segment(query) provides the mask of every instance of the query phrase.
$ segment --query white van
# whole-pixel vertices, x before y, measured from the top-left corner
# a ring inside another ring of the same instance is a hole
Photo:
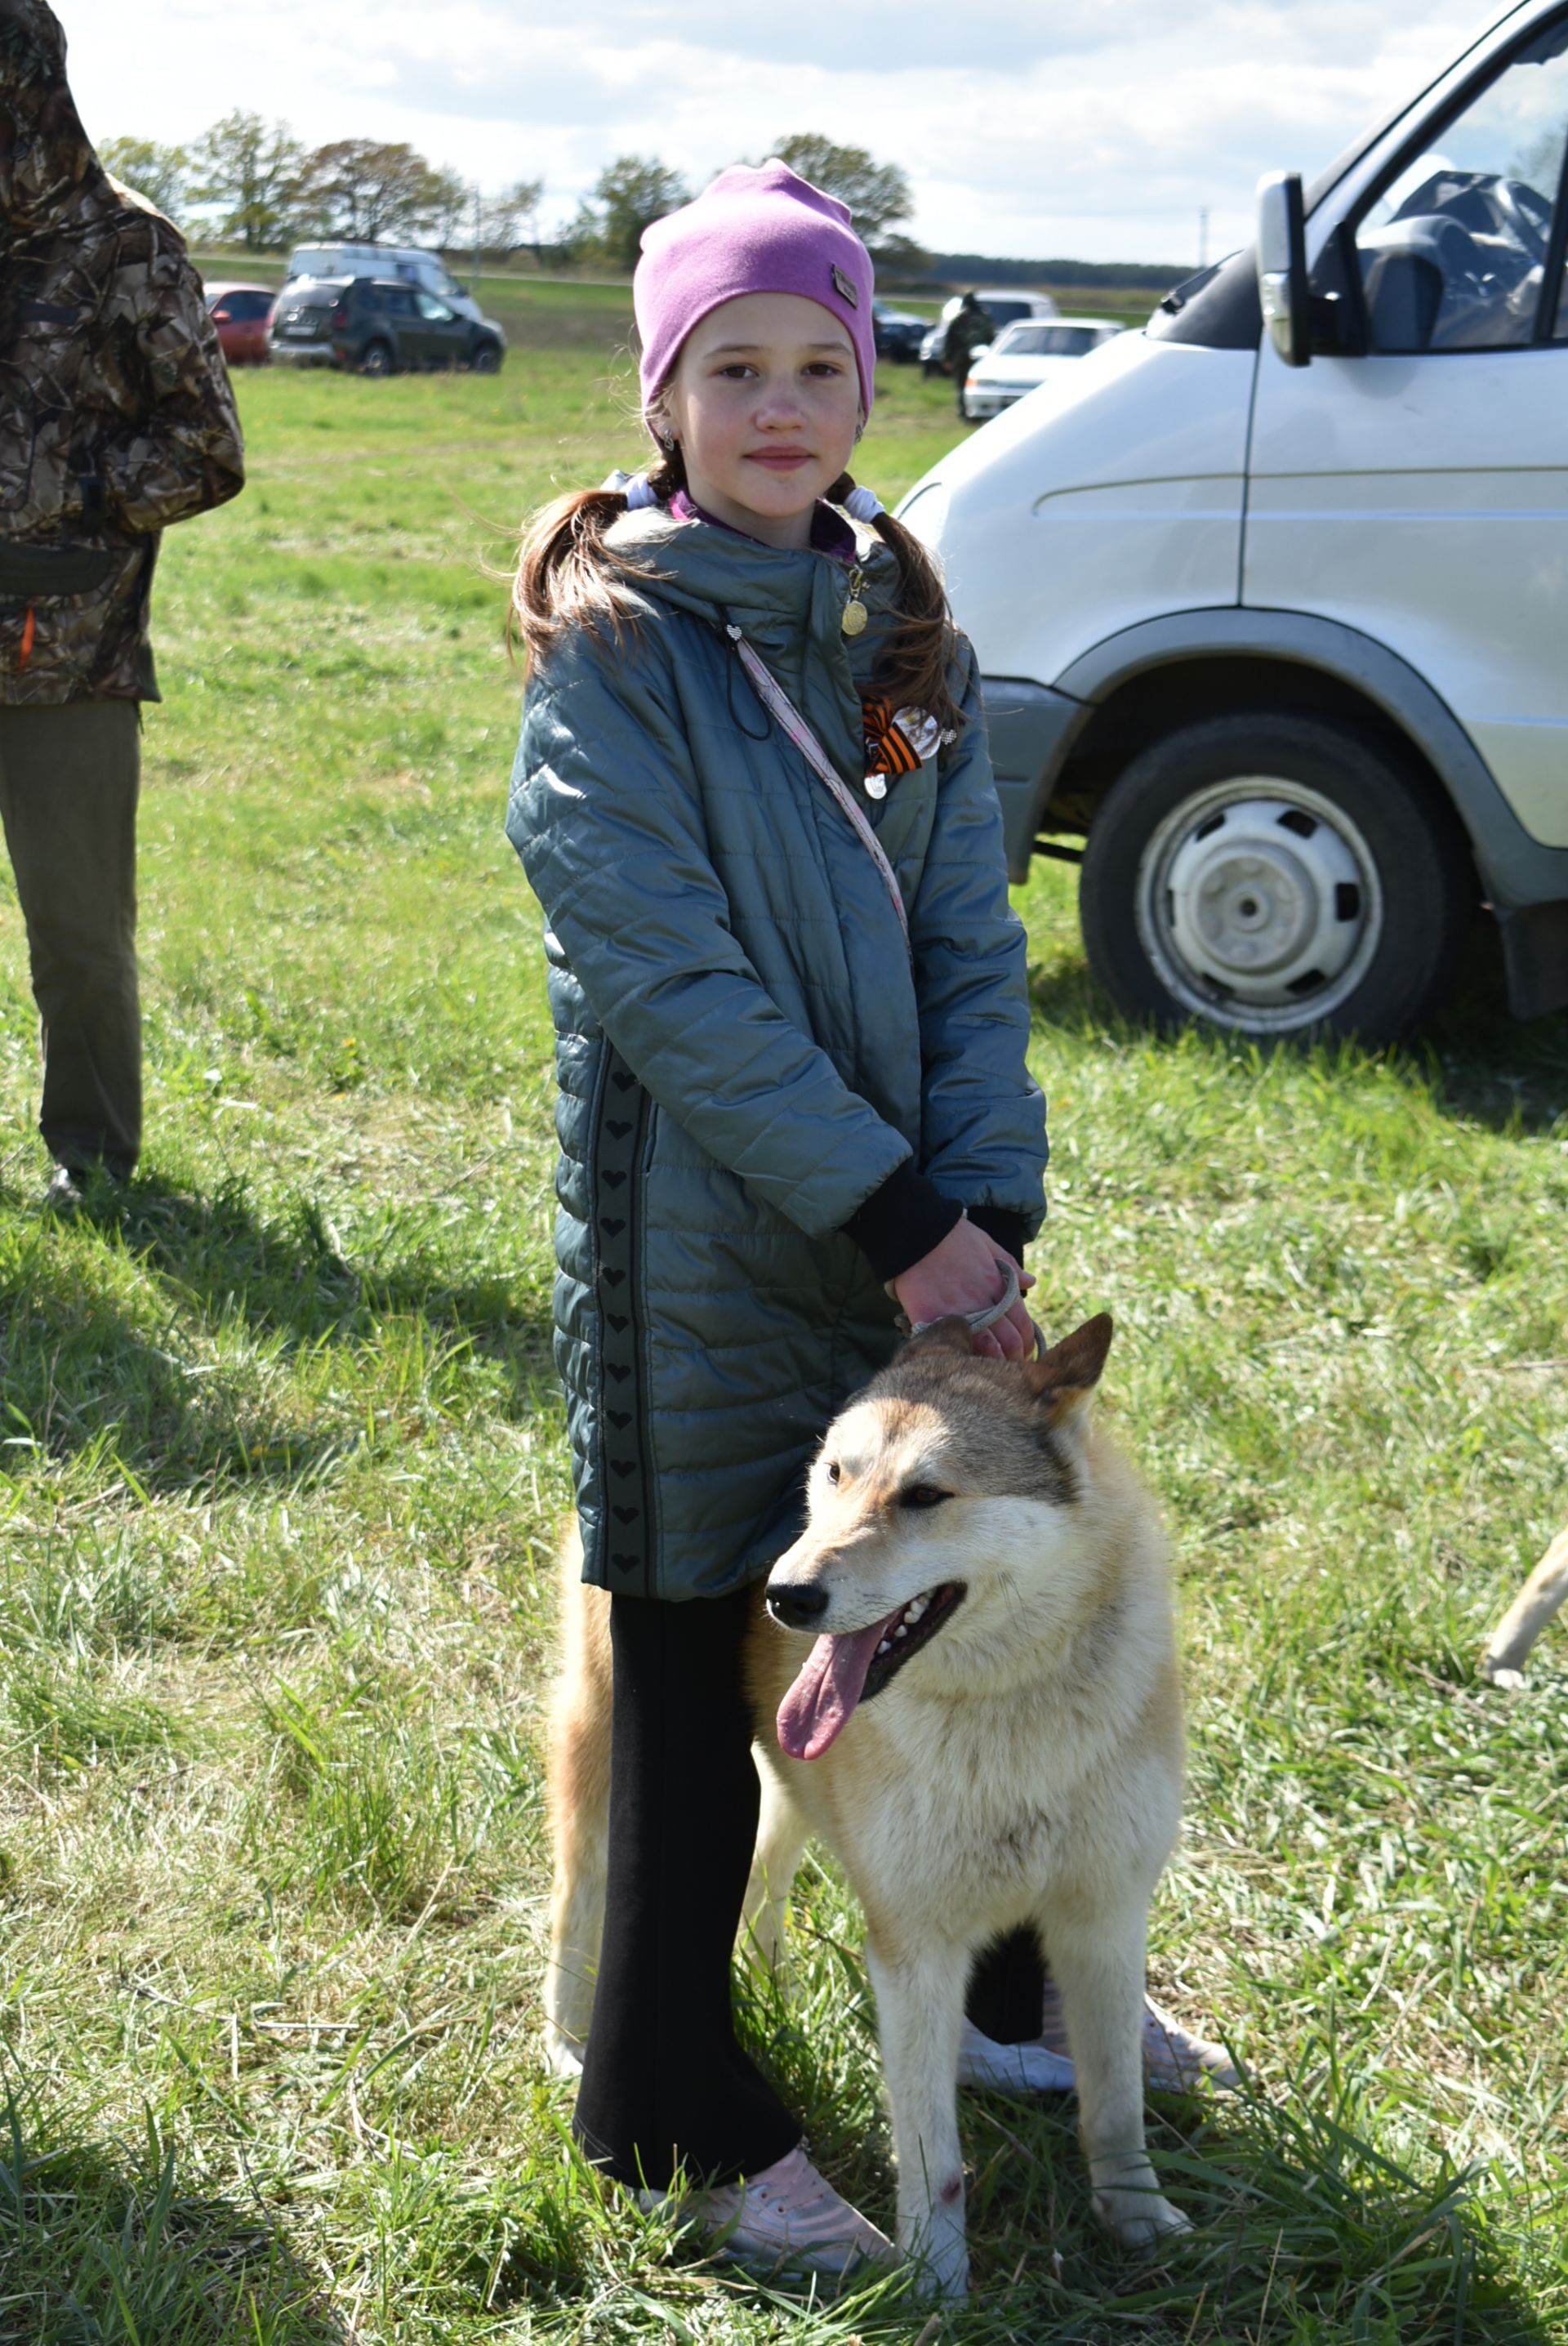
[[[1125,1014],[1165,1021],[1196,1015],[1257,1036],[1325,1027],[1380,1040],[1409,1031],[1441,999],[1478,898],[1499,921],[1512,1009],[1532,1016],[1568,1001],[1568,0],[1523,0],[1471,45],[1440,78],[1309,184],[1280,177],[1259,188],[1259,244],[1175,289],[1143,332],[1122,334],[966,440],[911,491],[901,515],[941,556],[957,617],[976,645],[1014,877],[1035,850],[1081,862],[1081,913],[1091,965]]]
[[[441,255],[433,250],[394,248],[373,244],[328,243],[297,247],[290,254],[285,270],[284,285],[299,279],[326,280],[356,275],[401,279],[434,296],[460,314],[479,322],[483,316],[475,298],[452,275]]]

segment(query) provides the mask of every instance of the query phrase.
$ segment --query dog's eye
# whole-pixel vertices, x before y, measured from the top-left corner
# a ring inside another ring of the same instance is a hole
[[[953,1494],[939,1487],[925,1483],[906,1488],[901,1494],[901,1504],[916,1508],[929,1508],[936,1506],[950,1498]]]
[[[839,1463],[835,1461],[828,1464],[826,1470],[827,1478],[830,1484],[836,1485],[840,1483],[841,1471]]]

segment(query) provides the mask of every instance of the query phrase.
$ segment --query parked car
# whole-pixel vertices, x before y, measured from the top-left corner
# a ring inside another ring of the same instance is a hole
[[[872,303],[872,310],[876,355],[898,362],[913,362],[918,360],[922,342],[929,330],[930,321],[895,309],[880,301]]]
[[[324,280],[340,277],[359,276],[407,282],[442,301],[456,313],[483,323],[481,309],[473,294],[453,275],[440,253],[433,250],[362,244],[339,243],[296,247],[286,264],[284,281],[287,287],[298,280]]]
[[[1050,321],[1022,320],[1004,328],[993,344],[975,349],[960,402],[960,411],[967,421],[983,421],[996,414],[1066,367],[1115,338],[1123,330],[1114,321],[1086,319]]]
[[[272,358],[285,364],[331,366],[379,376],[399,372],[463,367],[477,372],[496,372],[502,362],[505,338],[495,321],[457,314],[448,304],[408,283],[367,278],[334,279],[289,283],[278,298],[268,336]]]
[[[276,296],[276,289],[239,283],[219,283],[204,287],[205,301],[228,364],[265,363],[268,358],[267,326]]]
[[[1194,1016],[1251,1036],[1340,1030],[1377,1041],[1409,1032],[1444,998],[1476,903],[1496,916],[1512,1009],[1526,1016],[1568,1005],[1568,308],[1563,299],[1563,124],[1568,119],[1568,6],[1563,0],[1523,0],[1463,48],[1432,83],[1308,184],[1279,176],[1259,187],[1258,242],[1172,291],[1153,317],[963,442],[917,484],[899,510],[940,556],[956,616],[977,648],[1013,871],[1022,877],[1034,848],[1082,862],[1080,911],[1091,965],[1124,1013],[1161,1022]]]
[[[975,298],[989,318],[993,333],[1000,333],[1005,326],[1027,318],[1054,319],[1058,315],[1057,304],[1049,295],[1022,291],[1017,289],[977,289]],[[920,352],[923,372],[929,375],[945,372],[943,347],[947,328],[962,305],[963,295],[954,295],[944,304],[936,322],[926,330]]]

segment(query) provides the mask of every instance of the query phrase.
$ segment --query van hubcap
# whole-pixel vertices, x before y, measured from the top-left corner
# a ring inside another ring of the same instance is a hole
[[[1375,862],[1357,826],[1342,811],[1304,785],[1273,777],[1245,775],[1196,792],[1166,818],[1152,836],[1138,866],[1135,913],[1140,939],[1166,987],[1183,1006],[1214,1021],[1254,1031],[1285,1031],[1321,1020],[1344,1003],[1363,976],[1383,930],[1383,897]]]

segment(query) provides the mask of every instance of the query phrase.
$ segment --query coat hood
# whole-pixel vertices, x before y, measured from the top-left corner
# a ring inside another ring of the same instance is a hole
[[[66,76],[66,35],[45,0],[0,0],[0,242],[29,236],[115,205],[116,199],[79,118]]]

